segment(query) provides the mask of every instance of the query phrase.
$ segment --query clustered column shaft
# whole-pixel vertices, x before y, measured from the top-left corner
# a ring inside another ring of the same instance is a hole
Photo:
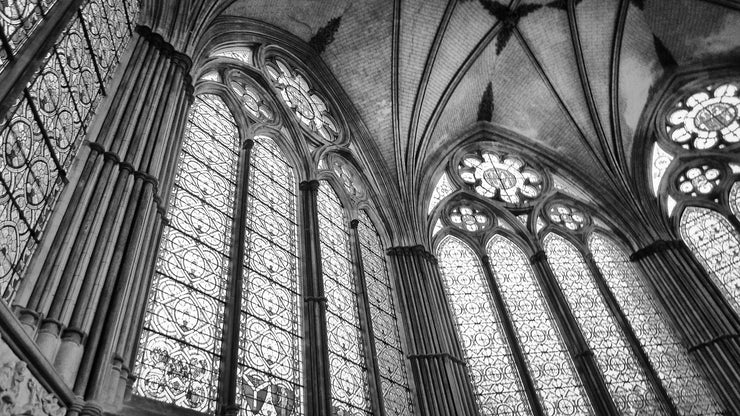
[[[109,100],[102,103],[99,112],[105,115],[98,127],[91,129],[87,144],[78,155],[80,170],[65,192],[71,192],[68,205],[57,212],[62,217],[57,228],[47,230],[46,238],[52,241],[49,250],[39,252],[34,261],[44,265],[38,275],[28,277],[17,298],[18,313],[42,351],[77,395],[87,401],[82,414],[100,414],[102,407],[116,407],[121,404],[126,386],[130,381],[129,371],[135,359],[135,350],[149,288],[167,204],[193,91],[189,74],[190,60],[146,27],[139,26],[130,55],[121,62],[118,85],[111,86]]]
[[[421,246],[395,247],[388,250],[399,294],[400,309],[407,322],[409,354],[414,378],[418,391],[419,406],[423,415],[478,415],[475,397],[454,324],[452,313],[445,299],[441,276],[436,259]]]

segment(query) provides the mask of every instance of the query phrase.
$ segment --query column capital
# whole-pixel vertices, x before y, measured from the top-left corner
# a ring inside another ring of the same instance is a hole
[[[644,258],[659,252],[666,251],[672,249],[676,249],[682,246],[683,242],[680,240],[656,240],[650,244],[639,249],[632,253],[629,258],[632,262],[638,261]]]
[[[540,250],[536,252],[531,256],[529,258],[530,263],[533,264],[546,261],[547,260],[547,256],[545,252],[546,251]]]
[[[299,184],[299,190],[304,191],[308,190],[311,191],[317,191],[319,188],[319,181],[314,179],[308,181],[304,181]]]

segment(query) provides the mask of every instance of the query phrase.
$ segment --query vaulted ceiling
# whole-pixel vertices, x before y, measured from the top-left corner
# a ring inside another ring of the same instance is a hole
[[[333,40],[321,55],[358,110],[392,175],[402,178],[419,178],[432,154],[477,122],[479,102],[489,82],[492,87],[494,108],[491,121],[551,149],[559,158],[599,178],[628,167],[633,143],[633,133],[652,86],[669,65],[684,66],[719,57],[740,56],[740,3],[734,0],[514,0],[509,3],[490,0],[236,0],[222,14],[247,17],[275,25],[308,41],[333,18],[342,17]],[[418,188],[407,183],[401,187]]]

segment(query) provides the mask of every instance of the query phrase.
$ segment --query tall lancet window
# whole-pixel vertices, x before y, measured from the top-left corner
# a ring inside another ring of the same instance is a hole
[[[358,310],[356,277],[353,272],[347,220],[340,199],[327,181],[320,181],[317,202],[319,217],[321,260],[325,292],[327,297],[327,324],[333,412],[338,415],[372,414],[370,408],[367,375]]]
[[[673,330],[668,324],[662,311],[658,308],[651,291],[641,279],[633,264],[629,261],[623,250],[612,240],[601,232],[593,232],[589,239],[589,247],[594,259],[603,277],[625,315],[657,374],[680,415],[715,415],[720,414],[710,389],[700,375],[700,371],[692,361]]]
[[[665,413],[662,407],[615,319],[609,310],[581,254],[572,243],[555,233],[549,233],[544,237],[543,244],[549,263],[586,340],[594,354],[607,386],[618,409],[626,414],[647,414],[656,415]]]
[[[133,388],[136,394],[203,412],[214,412],[216,401],[222,338],[222,330],[231,251],[231,242],[239,142],[236,126],[229,111],[219,97],[212,95],[201,95],[194,102],[186,129],[182,152],[169,212],[170,222],[163,234],[138,353],[137,380]]]
[[[476,394],[479,410],[483,416],[506,415],[527,415],[531,413],[511,351],[505,336],[501,317],[495,307],[490,287],[487,282],[479,260],[471,248],[464,242],[453,236],[446,236],[439,244],[436,251],[447,297],[453,312],[461,342]]]
[[[592,413],[590,403],[575,369],[556,323],[547,305],[528,259],[520,248],[507,238],[499,234],[491,238],[487,246],[487,251],[494,274],[495,282],[501,292],[507,312],[510,316],[535,386],[545,411],[549,415],[569,414],[576,415],[587,415]]]

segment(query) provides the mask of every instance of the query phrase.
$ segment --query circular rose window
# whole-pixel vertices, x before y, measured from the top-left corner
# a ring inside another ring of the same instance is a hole
[[[703,149],[722,148],[740,141],[740,99],[737,85],[728,83],[706,91],[697,92],[680,102],[677,107],[668,117],[666,128],[670,138],[687,149]]]
[[[462,179],[475,187],[476,192],[486,197],[493,198],[512,204],[520,205],[539,196],[542,190],[542,178],[540,174],[527,166],[523,160],[515,156],[506,156],[491,152],[485,151],[478,155],[469,155],[464,158],[459,167],[459,174]]]

